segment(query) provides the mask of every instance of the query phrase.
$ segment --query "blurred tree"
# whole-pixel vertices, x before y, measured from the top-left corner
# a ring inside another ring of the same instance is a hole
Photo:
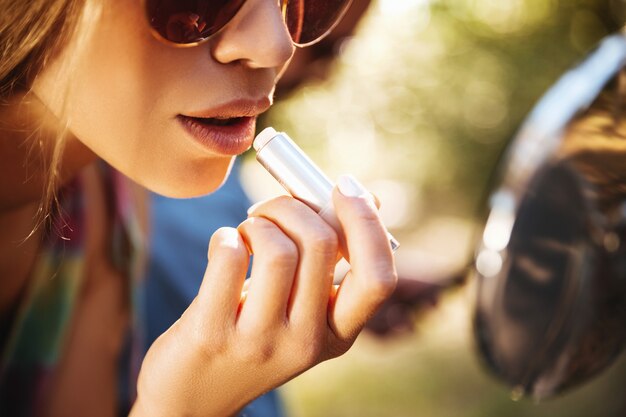
[[[412,214],[402,230],[409,234],[436,216],[480,217],[484,200],[497,159],[527,113],[549,86],[603,37],[626,24],[626,0],[375,0],[354,36],[343,41],[341,58],[334,64],[334,74],[328,81],[311,83],[279,101],[271,113],[269,123],[290,133],[331,176],[350,171],[365,182],[383,178],[412,196]],[[395,349],[381,350],[378,344],[357,350],[342,361],[320,366],[301,377],[299,390],[290,390],[294,415],[305,416],[551,416],[623,416],[626,405],[622,392],[626,360],[573,394],[537,407],[529,402],[512,403],[508,398],[507,387],[490,379],[478,365],[472,348],[466,299],[443,302],[429,321],[419,321],[422,333]],[[447,258],[454,243],[447,235],[445,241]],[[404,245],[403,233],[394,230],[395,234]],[[298,413],[295,404],[303,404]]]
[[[347,170],[365,180],[385,178],[401,181],[421,204],[422,212],[405,225],[407,231],[418,227],[420,222],[434,215],[475,216],[484,199],[489,180],[502,149],[540,95],[603,36],[618,29],[625,23],[626,2],[622,0],[376,0],[353,38],[345,39],[334,77],[324,83],[310,84],[276,106],[269,122],[288,132],[333,175]]]

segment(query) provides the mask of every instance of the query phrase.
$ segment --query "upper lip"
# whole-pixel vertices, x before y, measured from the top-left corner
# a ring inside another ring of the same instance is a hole
[[[218,105],[209,109],[183,114],[187,117],[198,118],[209,118],[222,119],[246,117],[255,117],[264,112],[272,105],[270,97],[263,97],[255,99],[245,98],[235,100]]]

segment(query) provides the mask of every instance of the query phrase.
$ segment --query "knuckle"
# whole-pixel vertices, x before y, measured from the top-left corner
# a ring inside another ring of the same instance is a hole
[[[385,274],[373,274],[368,281],[368,290],[370,294],[374,299],[382,301],[388,298],[395,290],[397,282],[397,274],[393,271]]]
[[[365,200],[360,204],[356,204],[352,206],[354,212],[354,216],[361,221],[372,223],[377,225],[380,224],[380,220],[378,212],[375,208],[374,204],[366,200]]]
[[[354,335],[356,336],[343,340],[337,340],[336,343],[332,344],[329,349],[326,355],[328,359],[337,357],[341,356],[350,350],[355,340],[358,335]]]
[[[237,229],[243,233],[247,233],[248,234],[257,227],[258,219],[254,217],[249,217],[240,223]]]
[[[243,228],[248,231],[248,234],[253,235],[257,235],[262,238],[275,235],[279,230],[277,226],[269,220],[261,217],[252,217],[245,220],[242,224]]]
[[[273,267],[282,269],[294,267],[298,262],[298,250],[296,244],[287,238],[278,239],[267,246],[268,256],[268,261]]]
[[[258,341],[263,339],[257,338],[240,346],[240,353],[242,361],[252,364],[264,364],[270,362],[276,355],[276,345],[271,341]]]
[[[269,336],[276,334],[277,329],[275,321],[264,319],[258,315],[253,316],[248,315],[245,320],[240,320],[237,327],[238,336],[243,340],[247,341],[245,345],[254,345],[258,340],[261,344],[264,340],[273,339]]]
[[[324,350],[324,345],[321,340],[315,340],[309,343],[308,343],[303,352],[303,359],[305,363],[305,366],[310,367],[316,365],[320,360],[320,358]]]
[[[297,352],[297,356],[302,367],[307,368],[319,363],[325,349],[325,343],[322,332],[316,331],[309,331],[298,337],[294,342],[295,345],[293,351]]]
[[[293,204],[296,200],[292,197],[285,195],[281,195],[269,200],[276,204],[283,205],[289,205]]]
[[[281,231],[279,227],[271,221],[261,218],[249,218],[240,225],[249,237],[250,243],[252,250],[255,254],[272,268],[276,268],[281,270],[292,269],[297,266],[299,255],[297,245]]]
[[[291,198],[285,195],[281,195],[265,200],[261,201],[255,204],[249,209],[249,213],[264,212],[268,210],[272,210],[274,207],[279,206],[286,203]]]
[[[339,246],[339,242],[337,234],[330,226],[324,225],[324,226],[317,228],[310,233],[309,246],[314,253],[324,255],[325,257],[334,258],[338,252]]]
[[[381,223],[380,218],[377,212],[368,207],[365,207],[359,210],[358,216],[361,221],[373,227],[380,227]]]

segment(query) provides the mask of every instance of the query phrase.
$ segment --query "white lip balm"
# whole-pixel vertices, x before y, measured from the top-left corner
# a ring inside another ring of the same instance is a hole
[[[337,231],[341,242],[345,242],[342,229],[336,216],[332,201],[332,192],[334,185],[320,169],[289,137],[286,133],[277,131],[270,126],[259,133],[252,144],[256,152],[256,158],[259,162],[293,197],[305,203],[314,210],[330,225]],[[387,231],[392,251],[396,251],[399,246],[398,241]]]

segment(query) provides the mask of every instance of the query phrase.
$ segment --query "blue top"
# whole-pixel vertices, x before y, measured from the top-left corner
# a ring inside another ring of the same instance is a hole
[[[240,184],[238,163],[236,163],[227,181],[218,191],[206,196],[189,199],[173,199],[151,194],[151,213],[150,238],[145,287],[146,327],[146,342],[145,346],[149,347],[156,338],[170,327],[181,315],[197,294],[206,268],[208,244],[211,236],[218,228],[226,226],[237,227],[247,216],[247,212],[250,202]],[[277,393],[272,391],[249,404],[239,415],[247,417],[282,417],[284,413]]]

